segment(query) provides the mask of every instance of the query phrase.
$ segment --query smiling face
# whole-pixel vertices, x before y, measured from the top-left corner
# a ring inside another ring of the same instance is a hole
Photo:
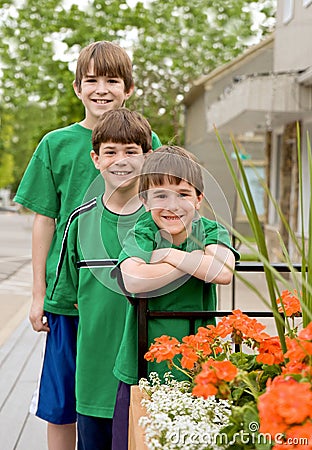
[[[77,96],[82,102],[85,107],[86,114],[85,119],[81,124],[87,128],[92,129],[99,117],[106,111],[121,107],[124,103],[131,95],[133,91],[133,85],[127,93],[125,86],[124,80],[118,77],[100,76],[95,75],[94,62],[91,60],[87,73],[82,79],[80,89],[74,82],[74,89]]]
[[[171,235],[173,244],[180,245],[187,237],[190,233],[192,228],[192,221],[194,218],[196,210],[199,210],[203,195],[197,193],[194,187],[183,179],[179,184],[170,183],[168,179],[159,186],[151,186],[147,193],[146,200],[143,199],[146,209],[151,211],[152,218],[158,227]]]
[[[105,191],[107,194],[111,194],[118,189],[130,189],[134,186],[137,190],[138,178],[143,162],[143,154],[142,147],[134,143],[127,144],[108,142],[100,144],[98,155],[93,150],[91,154],[95,167],[100,170],[105,181]]]

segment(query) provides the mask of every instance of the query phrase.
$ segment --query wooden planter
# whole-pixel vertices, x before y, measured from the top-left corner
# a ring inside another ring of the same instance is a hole
[[[131,386],[130,408],[129,413],[129,433],[128,450],[148,450],[144,442],[144,430],[138,425],[139,417],[148,415],[145,407],[141,406],[141,400],[146,396],[140,390],[138,386]]]

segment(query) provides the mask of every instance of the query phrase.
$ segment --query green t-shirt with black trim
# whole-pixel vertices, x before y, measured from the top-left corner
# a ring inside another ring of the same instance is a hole
[[[63,236],[68,218],[73,210],[83,203],[104,192],[105,187],[103,179],[94,165],[90,156],[92,148],[92,130],[83,127],[76,123],[66,127],[52,131],[45,135],[39,144],[28,165],[15,196],[14,201],[35,212],[51,218],[56,219],[56,228],[46,262],[46,277],[47,293],[44,303],[44,309],[52,313],[78,315],[77,310],[73,309],[70,313],[61,310],[50,303],[49,299],[54,282]],[[161,144],[157,135],[152,132],[152,149],[158,148]]]
[[[150,213],[147,213],[138,220],[133,229],[129,231],[123,244],[123,248],[118,260],[118,264],[130,257],[138,257],[149,263],[153,249],[172,247],[187,252],[200,249],[204,250],[207,245],[214,244],[222,244],[228,247],[234,254],[236,259],[239,260],[239,255],[231,245],[228,231],[219,223],[203,217],[195,218],[192,224],[192,232],[184,242],[178,246],[173,245],[162,237],[157,226],[154,222]],[[151,292],[147,294],[149,310],[170,311],[195,311],[216,310],[217,302],[216,285],[212,283],[206,283],[188,274],[181,278],[156,291]],[[128,384],[138,384],[138,335],[137,308],[128,302],[125,329],[119,351],[116,360],[114,371],[115,376],[120,380]],[[163,319],[153,318],[148,320],[148,348],[155,338],[165,334],[180,339],[190,333],[189,320],[177,318],[171,319]],[[148,372],[155,371],[162,375],[169,370],[166,363],[148,363]],[[210,320],[196,320],[195,328],[211,323],[215,323],[214,319]],[[112,274],[116,274],[116,269]],[[179,376],[176,371],[175,376]]]
[[[127,233],[144,212],[143,205],[135,213],[127,215],[120,215],[113,213],[104,207],[101,195],[74,210],[67,224],[57,268],[56,280],[52,287],[48,300],[54,309],[70,314],[76,302],[78,304],[79,318],[77,345],[76,390],[77,411],[84,415],[112,419],[117,391],[118,381],[113,374],[113,368],[124,330],[127,302],[116,280],[111,277],[111,271],[115,266],[122,247],[122,243]]]

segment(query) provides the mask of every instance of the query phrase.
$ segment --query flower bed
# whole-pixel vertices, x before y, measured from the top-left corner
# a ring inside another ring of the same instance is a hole
[[[154,377],[149,384],[143,380],[139,385],[149,394],[150,399],[143,402],[149,414],[139,421],[145,430],[147,447],[152,450],[157,448],[170,449],[244,449],[270,450],[293,449],[312,450],[312,323],[299,332],[293,320],[298,313],[296,292],[284,291],[280,300],[283,310],[291,318],[293,327],[288,329],[286,336],[287,351],[283,352],[279,338],[270,336],[264,331],[265,326],[256,320],[250,318],[238,310],[223,319],[215,326],[200,327],[197,334],[184,337],[181,342],[174,338],[163,336],[156,339],[145,356],[147,360],[167,361],[169,368],[174,367],[185,374],[188,382],[177,382],[169,377],[163,386]],[[234,351],[233,344],[237,344],[240,350]],[[206,442],[200,441],[200,436],[205,436]]]

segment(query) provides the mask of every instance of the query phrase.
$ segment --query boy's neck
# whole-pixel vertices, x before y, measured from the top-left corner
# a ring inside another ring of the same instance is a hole
[[[79,125],[83,127],[84,128],[88,129],[93,130],[94,127],[96,123],[96,120],[93,121],[86,117],[81,121],[80,120]]]
[[[142,205],[142,203],[139,197],[137,188],[127,191],[123,191],[119,189],[115,190],[112,194],[107,188],[103,195],[102,199],[104,206],[112,212],[116,214],[126,215],[131,214],[137,211]]]

